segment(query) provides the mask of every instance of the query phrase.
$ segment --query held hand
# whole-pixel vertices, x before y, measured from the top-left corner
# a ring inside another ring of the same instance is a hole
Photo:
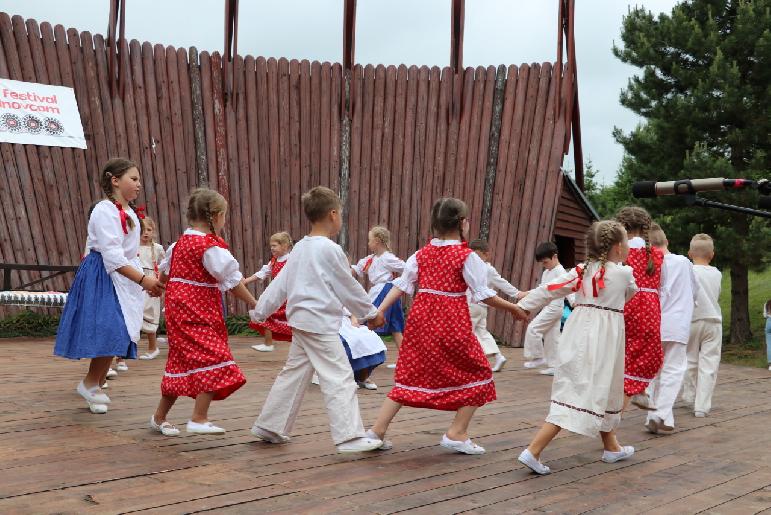
[[[153,297],[159,297],[163,292],[165,286],[158,278],[151,276],[145,276],[142,281],[141,285],[148,294]]]
[[[520,300],[526,297],[529,293],[529,291],[519,291],[521,292],[517,293],[516,298],[518,300]]]
[[[529,312],[520,307],[516,305],[514,305],[511,311],[512,316],[516,319],[526,321],[529,317]]]
[[[358,320],[355,316],[351,315],[350,319],[352,326],[357,328],[360,327],[360,324]]]
[[[367,326],[370,330],[374,330],[384,325],[385,323],[385,318],[382,312],[378,311],[376,317],[372,319],[367,322]]]
[[[264,319],[260,319],[257,314],[256,311],[256,303],[248,312],[251,322],[256,323],[260,323],[264,322]]]

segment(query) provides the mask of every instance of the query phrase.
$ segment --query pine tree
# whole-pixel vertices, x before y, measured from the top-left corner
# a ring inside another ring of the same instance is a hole
[[[771,0],[686,0],[676,5],[670,14],[661,14],[657,18],[643,8],[632,9],[623,19],[622,36],[623,46],[614,46],[613,53],[622,61],[641,69],[621,94],[621,104],[643,117],[645,121],[627,135],[616,129],[613,134],[627,152],[619,176],[625,181],[715,177],[768,178],[771,158]],[[664,227],[677,250],[683,253],[692,234],[706,231],[716,239],[717,264],[730,267],[731,285],[731,343],[743,343],[752,337],[749,321],[748,290],[748,270],[768,266],[771,237],[768,221],[744,215],[684,206],[682,199],[655,199],[643,203]],[[752,206],[756,204],[757,194],[716,193],[702,196],[723,202]]]

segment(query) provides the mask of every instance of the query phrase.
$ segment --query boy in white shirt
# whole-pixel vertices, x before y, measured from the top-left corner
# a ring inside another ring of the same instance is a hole
[[[495,357],[495,362],[492,368],[492,372],[498,372],[504,367],[507,360],[500,351],[495,340],[487,329],[487,316],[488,312],[487,305],[482,303],[478,304],[473,302],[471,291],[467,289],[467,296],[473,331],[479,341],[486,355]],[[504,279],[490,263],[490,254],[489,245],[486,240],[477,239],[469,242],[469,248],[477,253],[487,266],[488,286],[492,289],[499,290],[513,299],[519,300],[524,297],[523,293]]]
[[[254,436],[269,443],[286,443],[308,386],[315,371],[318,377],[330,421],[331,436],[339,452],[360,452],[378,449],[383,441],[366,436],[359,409],[356,384],[344,349],[340,342],[339,333],[344,306],[361,321],[373,320],[375,325],[382,325],[384,321],[362,287],[351,275],[349,262],[343,250],[330,239],[339,233],[342,223],[340,199],[331,189],[318,186],[301,196],[303,209],[311,224],[311,233],[295,245],[284,269],[259,298],[257,306],[250,314],[253,321],[262,322],[285,302],[288,321],[294,332],[286,364],[279,374],[251,431]]]
[[[661,341],[664,355],[662,368],[657,376],[651,383],[648,390],[655,411],[648,411],[645,427],[652,433],[669,433],[674,430],[674,422],[673,407],[681,387],[687,364],[686,354],[695,299],[698,291],[698,287],[691,262],[684,256],[669,253],[667,238],[661,227],[654,223],[651,227],[649,237],[651,245],[661,250],[664,255],[659,293],[661,306]]]
[[[559,337],[559,329],[563,311],[564,302],[562,297],[547,304],[528,325],[525,336],[524,347],[524,368],[536,368],[547,365],[540,373],[546,375],[554,375],[556,352],[555,346]],[[551,242],[543,242],[536,247],[535,260],[542,265],[544,269],[539,286],[551,283],[565,273],[565,269],[559,262],[557,245]]]
[[[693,268],[699,287],[696,305],[694,309],[687,351],[687,369],[683,386],[682,399],[689,404],[693,404],[695,417],[705,417],[711,409],[711,400],[715,385],[720,361],[722,341],[722,314],[718,301],[721,289],[722,274],[719,270],[709,264],[714,257],[714,241],[708,234],[697,234],[691,239],[689,255],[694,264]]]

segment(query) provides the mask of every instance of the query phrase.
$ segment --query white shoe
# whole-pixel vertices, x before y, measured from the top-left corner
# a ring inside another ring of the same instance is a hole
[[[540,358],[533,360],[524,362],[523,366],[526,368],[537,368],[546,365],[546,361],[541,358]]]
[[[539,371],[539,374],[549,376],[554,376],[555,372],[555,368],[551,367],[548,367]]]
[[[386,368],[390,369],[394,369],[396,368],[396,364],[395,363],[391,363],[386,366]]]
[[[274,346],[272,345],[269,346],[264,344],[259,344],[255,345],[252,345],[251,348],[259,352],[270,352],[274,351]]]
[[[496,354],[496,359],[492,369],[493,372],[497,372],[501,371],[504,367],[507,361],[507,360],[501,353],[497,353],[499,354]]]
[[[108,405],[104,404],[98,404],[88,402],[90,412],[94,414],[104,414],[108,412]]]
[[[311,383],[315,385],[319,385],[319,378],[317,374],[315,372],[312,377]]]
[[[771,371],[771,364],[768,365],[768,370]]]
[[[120,362],[118,362],[116,366],[117,371],[128,371],[128,367],[126,363],[122,361]]]
[[[393,446],[392,442],[388,440],[382,439],[382,443],[378,450],[392,450]],[[371,439],[376,440],[380,439],[375,432],[370,429],[365,432],[365,437]]]
[[[87,389],[82,380],[78,385],[76,389],[77,393],[81,395],[87,402],[94,404],[109,404],[111,401],[109,397],[105,394],[101,392],[98,386],[92,387],[91,389]]]
[[[166,337],[162,337],[160,336],[158,337],[157,337],[156,341],[158,345],[166,345],[168,344],[168,340]]]
[[[632,396],[630,402],[639,408],[645,410],[652,411],[656,409],[651,399],[647,394],[643,393],[644,394],[637,394]]]
[[[657,419],[652,418],[647,420],[644,426],[650,433],[654,434],[658,434],[659,432],[659,423]]]
[[[110,368],[107,373],[106,376],[107,379],[111,379],[115,377],[117,377],[118,373],[115,369]]]
[[[619,452],[613,452],[605,450],[601,458],[603,462],[608,463],[614,463],[620,461],[625,460],[633,456],[635,451],[634,447],[630,446],[623,446]]]
[[[446,434],[444,434],[440,443],[440,446],[460,453],[471,455],[485,454],[485,449],[482,447],[473,443],[470,439],[463,441],[455,441],[448,438]]]
[[[529,468],[534,472],[540,475],[546,475],[552,473],[549,467],[543,464],[533,456],[531,452],[527,448],[519,454],[518,461],[523,464]]]
[[[105,389],[109,388],[109,381],[105,381],[103,385],[102,383],[101,389]]]
[[[383,441],[379,439],[375,439],[364,437],[360,437],[340,444],[336,446],[338,453],[352,453],[373,451],[378,449],[383,445]]]
[[[168,421],[165,421],[159,425],[154,421],[154,415],[152,415],[149,424],[150,428],[166,436],[177,436],[180,434],[180,430]]]
[[[140,360],[150,360],[154,359],[159,355],[160,351],[157,347],[156,350],[152,352],[149,352],[144,354],[139,357]]]
[[[253,425],[250,431],[253,436],[265,442],[273,444],[282,444],[287,443],[292,439],[288,436],[284,435],[271,431],[262,428],[256,425]]]
[[[705,418],[707,414],[705,412],[697,411],[693,415],[697,418]]]
[[[225,429],[217,426],[208,421],[204,423],[199,423],[191,421],[188,421],[186,425],[186,432],[190,433],[205,434],[225,434]]]
[[[360,381],[362,382],[357,382],[357,385],[362,389],[373,390],[377,390],[378,386],[374,383],[370,381]]]

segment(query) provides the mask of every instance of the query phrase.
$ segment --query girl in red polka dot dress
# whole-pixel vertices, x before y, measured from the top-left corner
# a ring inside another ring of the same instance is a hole
[[[234,360],[228,344],[228,337],[223,315],[221,292],[230,291],[252,309],[256,306],[256,301],[245,286],[239,265],[217,233],[224,227],[227,204],[223,196],[210,189],[200,188],[193,191],[189,199],[187,216],[190,227],[169,249],[159,268],[162,273],[161,280],[167,284],[165,307],[169,352],[161,389],[162,396],[156,411],[150,421],[151,428],[167,436],[176,436],[180,431],[166,420],[168,413],[179,396],[195,398],[193,413],[186,426],[187,433],[210,434],[222,434],[226,431],[208,421],[208,411],[211,401],[224,399],[245,384],[246,379]]]
[[[630,251],[626,264],[632,267],[639,292],[625,306],[624,314],[626,337],[626,347],[624,389],[627,400],[642,409],[651,410],[656,409],[646,392],[651,381],[656,377],[663,363],[663,353],[661,341],[661,316],[659,294],[664,256],[661,250],[650,245],[648,235],[653,220],[643,207],[629,206],[621,209],[616,216],[616,220],[624,226],[628,234]]]
[[[407,322],[397,362],[394,385],[383,405],[369,436],[382,440],[391,421],[403,405],[456,412],[455,419],[441,441],[440,446],[465,454],[483,454],[485,449],[469,440],[468,427],[476,408],[496,399],[491,367],[472,328],[466,294],[468,288],[474,301],[524,316],[524,312],[511,303],[500,298],[488,287],[486,263],[468,247],[464,239],[468,232],[467,207],[463,201],[453,198],[443,198],[434,203],[431,214],[431,227],[437,237],[407,260],[403,274],[393,282],[394,286],[378,308],[384,314],[403,292],[411,294],[417,290]],[[384,442],[383,448],[391,448],[390,442]]]
[[[272,352],[274,349],[273,340],[291,342],[292,338],[292,330],[288,323],[286,313],[286,304],[284,304],[263,323],[250,322],[249,326],[264,336],[265,343],[250,346],[255,350],[261,352]],[[279,232],[271,236],[269,241],[272,257],[269,263],[263,266],[260,270],[245,280],[245,285],[258,280],[263,281],[269,278],[273,281],[283,269],[289,256],[292,246],[291,236],[286,232]]]

